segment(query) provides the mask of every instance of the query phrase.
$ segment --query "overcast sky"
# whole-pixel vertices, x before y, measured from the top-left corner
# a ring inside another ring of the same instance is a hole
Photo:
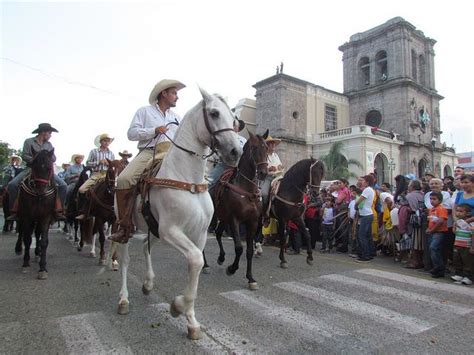
[[[68,161],[73,153],[87,154],[92,149],[95,136],[101,133],[108,133],[116,138],[111,147],[115,154],[125,149],[136,152],[136,142],[127,141],[126,132],[135,111],[146,104],[151,89],[162,77],[182,80],[188,87],[180,91],[176,111],[183,116],[199,99],[198,84],[208,91],[221,93],[233,107],[243,97],[254,98],[253,84],[274,74],[276,66],[283,60],[285,73],[339,92],[343,91],[342,53],[338,49],[352,34],[365,31],[399,15],[436,40],[435,51],[436,89],[446,98],[440,103],[442,138],[450,147],[453,143],[459,152],[472,150],[472,94],[470,89],[474,79],[470,61],[474,56],[472,43],[472,11],[466,6],[471,2],[421,1],[320,1],[175,0],[147,2],[1,2],[1,86],[0,109],[1,119],[0,140],[9,143],[15,149],[19,148],[40,122],[49,122],[60,131],[51,138],[60,163]]]

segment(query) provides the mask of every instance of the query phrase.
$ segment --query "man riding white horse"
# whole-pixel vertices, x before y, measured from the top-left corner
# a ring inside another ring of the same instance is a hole
[[[186,86],[177,80],[164,79],[157,83],[151,92],[149,98],[150,105],[139,109],[133,118],[127,133],[129,140],[138,142],[139,153],[126,167],[118,177],[117,181],[116,194],[119,230],[108,238],[113,241],[126,244],[131,236],[132,226],[132,214],[135,198],[134,188],[143,172],[152,160],[162,160],[170,148],[171,142],[181,121],[181,117],[169,109],[176,106],[178,98],[178,91]]]

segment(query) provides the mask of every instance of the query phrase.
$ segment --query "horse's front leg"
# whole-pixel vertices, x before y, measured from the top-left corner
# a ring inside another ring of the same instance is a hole
[[[146,295],[150,294],[150,293],[153,288],[154,284],[155,274],[153,269],[151,255],[151,251],[154,245],[158,239],[154,236],[150,236],[149,240],[151,244],[148,244],[148,238],[144,240],[143,246],[143,250],[145,257],[146,264],[146,268],[145,279],[142,288],[142,292]]]
[[[98,228],[99,238],[100,251],[99,264],[100,265],[102,266],[107,265],[107,259],[105,251],[105,240],[104,225],[102,221],[100,221],[99,224],[100,227]],[[94,250],[95,253],[95,244],[93,248]]]
[[[280,219],[278,219],[278,233],[280,244],[280,251],[279,255],[280,263],[280,267],[284,269],[288,268],[288,264],[285,258],[285,254],[284,252],[287,240],[286,241],[285,228],[285,224],[284,220]]]
[[[202,271],[205,274],[209,274],[210,272],[210,268],[207,262],[206,255],[205,257],[205,253],[204,249],[202,253],[203,255],[203,259],[204,263]]]
[[[41,249],[39,266],[38,279],[42,280],[46,280],[48,277],[48,275],[46,267],[46,255],[47,249],[49,242],[48,234],[49,228],[49,221],[48,223],[44,223],[41,234],[40,241],[40,245]]]
[[[235,274],[239,267],[240,258],[243,252],[242,242],[241,242],[239,226],[239,222],[234,218],[232,218],[229,225],[231,230],[232,236],[234,240],[235,254],[234,262],[230,265],[228,267],[226,270],[226,274],[230,276],[231,275]]]
[[[294,219],[294,220],[298,227],[300,234],[304,240],[306,244],[307,248],[307,257],[306,261],[308,265],[313,265],[313,260],[311,244],[311,238],[310,236],[303,220],[303,217],[298,217],[300,218]]]
[[[254,252],[254,247],[253,242],[255,238],[254,237],[257,232],[258,222],[259,221],[255,220],[250,223],[246,223],[246,233],[247,231],[246,240],[247,246],[246,251],[247,267],[247,271],[246,276],[248,280],[248,286],[250,290],[258,290],[258,285],[252,274],[252,263]]]
[[[121,273],[122,279],[122,286],[120,292],[120,299],[118,307],[118,314],[124,315],[129,313],[129,301],[128,297],[129,295],[127,285],[127,276],[128,268],[130,260],[129,251],[129,244],[127,243],[120,246],[122,253]]]
[[[218,243],[219,247],[219,256],[217,260],[217,264],[221,265],[224,263],[225,259],[225,253],[222,242],[222,236],[226,225],[222,222],[219,222],[217,227],[215,231],[216,235],[216,239]]]
[[[200,273],[204,264],[202,254],[208,233],[204,231],[195,245],[182,231],[175,227],[171,230],[162,232],[160,230],[160,235],[163,235],[165,240],[181,252],[186,257],[188,264],[188,281],[184,291],[184,295],[176,296],[170,306],[170,312],[173,317],[177,317],[184,312],[187,320],[188,338],[194,340],[199,340],[202,336],[199,322],[195,318],[194,304],[196,297]]]
[[[30,266],[30,249],[32,241],[32,232],[33,226],[29,224],[23,223],[22,222],[21,232],[20,234],[24,244],[23,272],[26,272]],[[20,240],[20,235],[19,238]]]

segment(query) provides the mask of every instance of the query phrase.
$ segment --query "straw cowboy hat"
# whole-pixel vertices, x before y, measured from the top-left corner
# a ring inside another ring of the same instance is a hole
[[[274,144],[277,145],[281,142],[281,139],[275,138],[273,138],[270,134],[265,141],[265,142],[269,143],[270,142],[276,143]]]
[[[94,143],[96,147],[99,147],[102,140],[109,139],[111,143],[113,142],[114,138],[110,137],[107,133],[104,133],[99,135],[94,139]]]
[[[149,103],[153,105],[157,100],[159,94],[163,91],[170,88],[175,87],[178,91],[186,86],[182,83],[176,80],[168,79],[163,79],[155,85],[150,94],[149,99]]]
[[[72,165],[69,163],[62,163],[62,165],[61,165],[63,169],[66,169]]]
[[[124,152],[119,152],[119,155],[123,158],[128,158],[132,157],[133,154],[128,152],[127,150],[122,151]]]
[[[84,159],[84,155],[80,154],[73,154],[71,158],[71,162],[72,164],[76,164],[76,158],[80,158],[79,157],[83,159]]]
[[[58,130],[53,127],[48,123],[40,123],[37,128],[33,131],[32,130],[32,134],[38,134],[44,132],[58,132]]]
[[[19,163],[17,164],[21,165],[22,161],[22,158],[19,156],[15,154],[12,154],[10,157],[10,163],[13,159],[17,158],[15,159],[18,159]]]

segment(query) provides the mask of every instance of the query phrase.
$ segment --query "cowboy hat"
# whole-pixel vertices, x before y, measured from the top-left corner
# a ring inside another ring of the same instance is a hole
[[[15,154],[12,154],[9,159],[11,163],[11,161],[15,158],[18,159],[19,163],[20,166],[22,162],[22,158],[19,156]]]
[[[64,169],[65,169],[70,166],[72,165],[69,163],[62,163],[61,167]]]
[[[96,147],[99,147],[102,140],[109,139],[111,143],[113,142],[114,138],[110,137],[107,133],[104,133],[99,135],[94,139],[94,143]]]
[[[182,83],[176,80],[168,79],[163,79],[155,85],[150,94],[149,99],[149,103],[152,104],[156,103],[159,94],[163,91],[170,88],[175,87],[178,91],[186,86]]]
[[[119,152],[119,154],[123,159],[124,157],[128,158],[132,157],[133,154],[128,152],[127,150],[122,151],[124,152]]]
[[[276,146],[277,145],[281,142],[281,139],[275,138],[273,138],[270,134],[265,141],[265,142],[269,143],[270,142],[274,142]]]
[[[84,155],[80,154],[73,154],[71,158],[71,162],[72,164],[76,164],[76,158],[80,157],[80,158],[84,159]]]
[[[32,134],[38,134],[44,132],[58,132],[58,130],[53,127],[48,123],[40,123],[37,128],[33,131],[32,130]]]

